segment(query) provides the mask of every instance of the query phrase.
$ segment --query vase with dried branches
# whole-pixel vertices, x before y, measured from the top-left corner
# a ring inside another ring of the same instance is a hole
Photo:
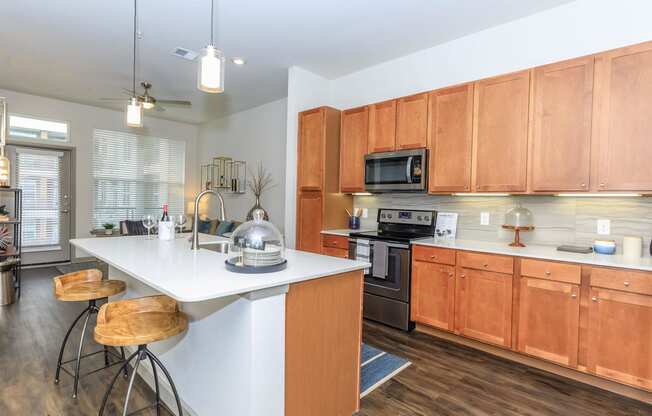
[[[246,219],[249,221],[253,219],[253,212],[257,209],[263,210],[264,214],[264,218],[267,222],[269,220],[269,216],[267,212],[260,204],[260,198],[263,192],[268,189],[272,188],[277,185],[273,183],[272,175],[263,167],[262,163],[258,163],[256,172],[250,171],[251,178],[248,182],[248,186],[254,195],[255,197],[255,204],[248,212]]]

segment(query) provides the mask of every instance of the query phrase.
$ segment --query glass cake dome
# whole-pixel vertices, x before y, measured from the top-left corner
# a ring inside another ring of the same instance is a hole
[[[533,216],[530,210],[519,205],[509,210],[505,215],[505,224],[514,228],[529,227],[533,226],[534,222]]]
[[[264,220],[265,211],[258,209],[253,212],[253,220],[245,222],[235,229],[231,237],[226,264],[227,269],[241,273],[261,273],[272,272],[284,269],[286,265],[284,240],[282,234],[271,222]]]

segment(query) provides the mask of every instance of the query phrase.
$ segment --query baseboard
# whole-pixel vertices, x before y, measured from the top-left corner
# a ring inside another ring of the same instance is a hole
[[[444,331],[421,324],[417,324],[415,330],[444,340],[469,347],[534,368],[548,372],[583,383],[604,390],[649,404],[652,404],[652,393],[625,385],[583,372],[544,361],[539,359],[470,339],[466,338]]]

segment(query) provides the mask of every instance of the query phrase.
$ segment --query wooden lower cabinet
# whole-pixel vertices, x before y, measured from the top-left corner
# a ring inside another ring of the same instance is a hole
[[[455,272],[455,267],[448,265],[419,261],[413,261],[412,266],[412,291],[411,316],[414,321],[422,323],[441,329],[453,331],[454,327]]]
[[[513,276],[509,274],[470,269],[461,267],[457,270],[456,293],[456,333],[485,342],[505,347],[510,347],[512,334],[512,292]]]
[[[652,390],[652,296],[630,293],[607,289],[592,287],[590,292],[587,367],[588,371],[597,375],[627,384]]]
[[[321,253],[321,232],[323,228],[322,216],[323,212],[323,194],[320,192],[306,192],[298,194],[297,213],[297,234],[296,246],[298,250],[307,251],[315,253]]]
[[[521,278],[520,293],[517,351],[570,367],[577,367],[579,337],[580,289],[579,285],[534,278]]]

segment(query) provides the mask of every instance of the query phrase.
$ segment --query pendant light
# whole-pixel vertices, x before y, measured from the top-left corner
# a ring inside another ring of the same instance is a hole
[[[223,53],[214,47],[214,0],[211,0],[211,37],[210,44],[200,51],[197,86],[199,90],[209,93],[220,93],[224,92],[224,75],[225,59]]]
[[[133,37],[133,56],[132,89],[133,96],[130,99],[127,105],[126,114],[126,124],[130,127],[142,127],[143,125],[142,118],[143,120],[143,107],[136,94],[136,70],[137,26],[137,0],[134,0],[134,14]]]
[[[8,114],[6,100],[5,98],[0,97],[0,172],[0,188],[10,188],[10,162],[5,153]]]

